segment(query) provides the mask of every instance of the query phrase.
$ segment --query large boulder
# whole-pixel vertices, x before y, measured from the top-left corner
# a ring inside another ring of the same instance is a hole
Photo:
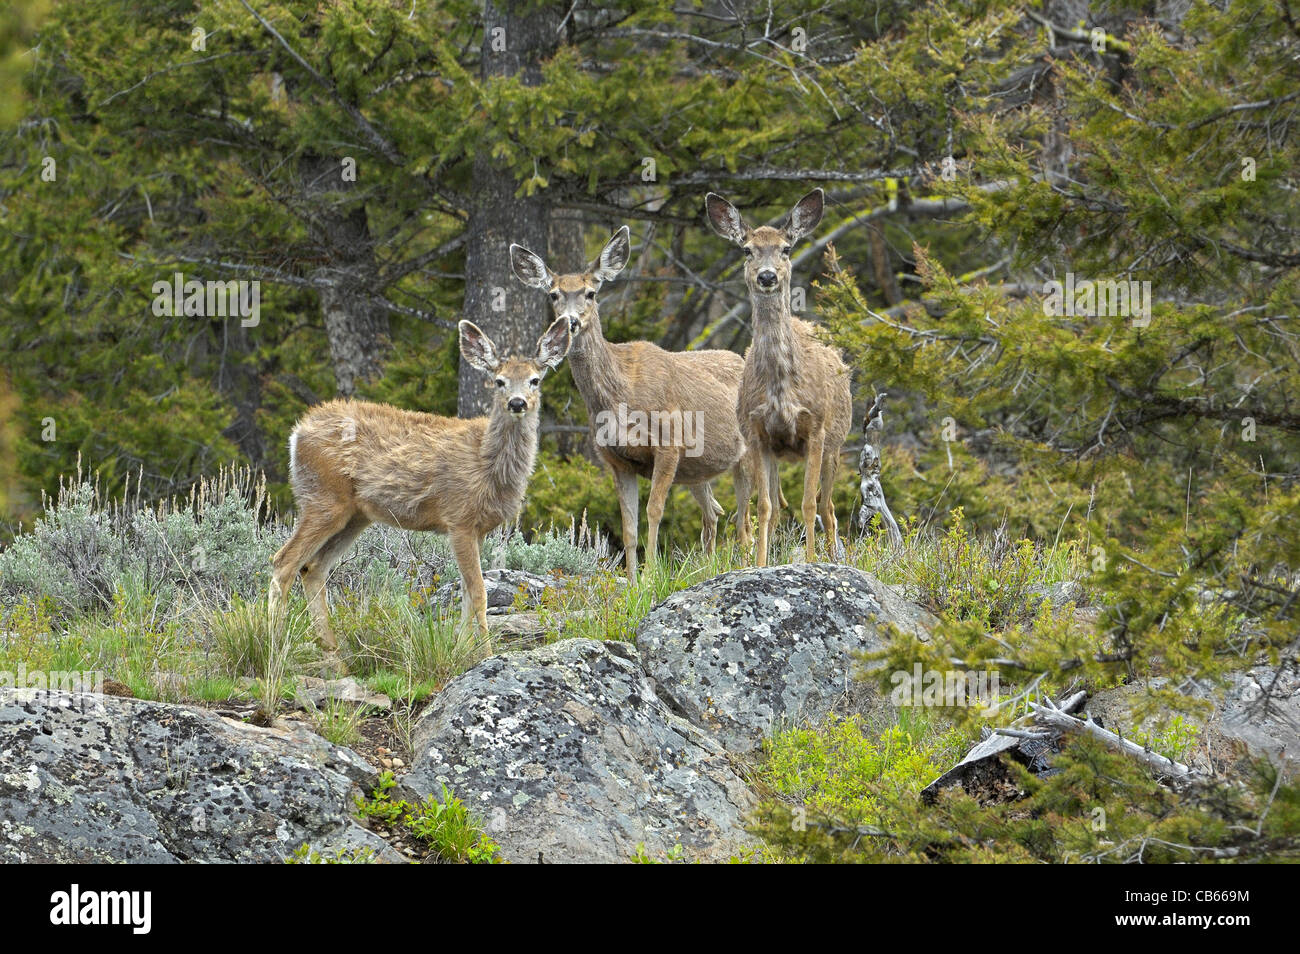
[[[414,733],[415,763],[402,784],[418,794],[440,797],[444,784],[486,822],[487,833],[501,844],[503,858],[517,862],[626,862],[640,843],[655,857],[680,844],[691,859],[722,860],[750,839],[741,826],[753,799],[718,745],[668,710],[645,678],[633,648],[626,643],[570,639],[536,649],[491,657],[452,681],[423,714]]]
[[[882,649],[886,623],[925,639],[935,619],[875,578],[854,568],[835,564],[798,564],[734,571],[674,594],[646,615],[637,630],[637,648],[660,696],[689,721],[715,734],[728,750],[742,753],[756,748],[766,734],[787,723],[824,718],[845,696],[854,693],[855,654]]]
[[[233,721],[201,709],[99,695],[0,689],[0,862],[72,863],[127,862],[280,862],[305,843],[325,855],[355,848],[372,848],[379,860],[402,861],[402,857],[353,818],[354,798],[374,785],[376,771],[353,751],[330,744],[304,728],[261,728]]]

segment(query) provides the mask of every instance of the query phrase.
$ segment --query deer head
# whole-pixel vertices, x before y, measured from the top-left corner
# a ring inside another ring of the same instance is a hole
[[[817,226],[822,216],[824,205],[824,192],[819,188],[810,192],[797,202],[780,228],[761,226],[753,230],[745,223],[741,214],[729,201],[714,193],[706,195],[706,210],[710,224],[716,233],[740,246],[746,255],[744,273],[751,294],[756,296],[781,295],[788,299],[791,276],[791,253],[795,244]]]
[[[525,285],[547,291],[557,318],[565,319],[576,343],[591,330],[601,334],[596,296],[603,284],[613,279],[626,265],[630,256],[630,232],[626,225],[614,233],[595,260],[590,263],[583,272],[559,275],[550,270],[541,257],[520,245],[512,244],[510,248],[512,268],[516,277]]]
[[[538,340],[535,355],[531,358],[515,356],[502,360],[493,341],[472,322],[465,320],[459,321],[460,349],[461,357],[472,366],[492,376],[487,386],[495,390],[494,407],[518,417],[536,413],[540,405],[540,385],[547,372],[556,368],[568,353],[572,340],[569,323],[566,319],[556,319]]]

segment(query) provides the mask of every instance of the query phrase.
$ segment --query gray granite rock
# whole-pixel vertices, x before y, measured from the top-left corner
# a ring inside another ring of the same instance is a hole
[[[483,573],[488,613],[507,613],[518,605],[530,608],[539,605],[544,594],[555,585],[554,581],[542,576],[522,570],[490,569]],[[434,593],[433,604],[446,607],[459,602],[461,593],[461,582],[458,580],[441,585]]]
[[[415,763],[402,784],[419,794],[440,796],[444,783],[485,821],[488,834],[500,843],[505,859],[517,862],[615,862],[628,860],[640,842],[655,857],[680,843],[690,859],[722,860],[750,839],[741,826],[753,799],[718,744],[676,716],[658,699],[640,667],[635,650],[625,643],[569,639],[541,648],[491,657],[452,681],[422,715],[414,735]]]
[[[295,703],[299,708],[319,708],[328,705],[332,702],[343,702],[385,711],[390,710],[392,705],[391,700],[387,695],[372,691],[351,677],[330,680],[309,676],[301,676],[298,681]]]
[[[855,654],[883,648],[882,624],[893,624],[902,631],[925,637],[935,621],[931,614],[902,598],[894,589],[855,568],[834,564],[801,564],[734,571],[674,594],[651,611],[637,628],[637,645],[646,669],[662,698],[689,721],[715,734],[728,751],[742,753],[756,748],[767,733],[785,723],[825,717],[846,693],[861,690],[854,685]]]
[[[403,861],[382,839],[360,826],[352,816],[355,796],[369,791],[377,772],[357,754],[329,743],[303,728],[257,728],[200,709],[116,697],[0,689],[0,862],[280,862],[305,843],[323,853],[362,847],[373,849],[381,860]]]

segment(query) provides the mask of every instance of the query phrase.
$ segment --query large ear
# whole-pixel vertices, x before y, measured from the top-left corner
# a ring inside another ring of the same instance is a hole
[[[527,286],[546,290],[550,288],[553,280],[552,274],[540,257],[526,248],[517,244],[511,244],[510,249],[510,257],[513,272],[520,281]]]
[[[706,210],[708,219],[715,232],[736,244],[743,244],[747,228],[739,211],[729,202],[719,195],[709,192],[706,197]]]
[[[551,324],[538,341],[536,359],[538,364],[554,370],[568,353],[572,341],[569,320],[564,317],[559,317]]]
[[[489,373],[494,373],[501,363],[495,345],[475,324],[467,320],[461,320],[458,325],[460,336],[460,352],[464,360],[477,369]]]
[[[807,194],[794,206],[789,215],[785,230],[791,241],[796,241],[811,232],[820,222],[824,208],[824,192],[820,187]]]
[[[630,256],[630,232],[628,227],[625,225],[616,231],[604,247],[598,257],[588,269],[595,280],[602,283],[612,280],[628,263]]]

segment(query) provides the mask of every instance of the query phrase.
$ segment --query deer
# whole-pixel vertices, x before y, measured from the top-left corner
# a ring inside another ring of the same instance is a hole
[[[755,471],[758,503],[756,561],[758,566],[766,566],[769,534],[775,530],[781,507],[777,460],[801,460],[805,465],[802,507],[807,562],[816,562],[815,527],[819,514],[833,559],[839,548],[832,493],[841,450],[851,426],[852,406],[849,369],[838,351],[819,340],[814,325],[793,316],[790,304],[793,246],[819,224],[824,210],[824,191],[816,188],[798,201],[780,227],[762,226],[750,228],[733,204],[713,192],[706,196],[706,215],[713,230],[745,251],[744,275],[750,296],[753,338],[745,356],[737,404],[738,422],[746,442],[756,447],[761,460]],[[744,501],[737,519],[747,523],[748,500]]]
[[[597,454],[612,473],[620,506],[626,571],[629,580],[636,580],[639,524],[639,477],[648,478],[646,565],[656,561],[659,528],[671,486],[686,485],[703,512],[702,546],[706,553],[713,553],[720,507],[713,495],[710,481],[731,469],[738,501],[748,502],[758,461],[747,449],[734,414],[744,361],[740,355],[724,350],[669,352],[650,342],[610,343],[604,336],[596,297],[604,284],[613,280],[630,259],[630,230],[624,225],[613,234],[594,261],[579,272],[556,274],[539,255],[516,243],[510,246],[512,270],[522,284],[547,292],[557,318],[567,321],[574,338],[568,365],[592,423]],[[603,426],[611,421],[634,418],[651,422],[641,433]],[[696,447],[685,447],[678,421],[695,423]],[[747,550],[751,541],[747,521],[738,521],[739,543]]]
[[[540,387],[544,377],[566,357],[572,341],[568,320],[555,320],[539,338],[534,356],[501,358],[493,341],[471,321],[458,322],[461,359],[488,375],[494,398],[489,416],[469,419],[451,418],[350,399],[332,400],[308,410],[289,437],[290,480],[299,515],[291,537],[273,557],[269,609],[272,626],[278,627],[294,577],[301,576],[318,644],[338,667],[338,643],[329,622],[325,588],[329,570],[371,523],[381,523],[407,530],[432,531],[448,535],[462,579],[462,629],[472,620],[491,651],[480,557],[481,539],[490,531],[518,517],[534,467],[539,438]]]

